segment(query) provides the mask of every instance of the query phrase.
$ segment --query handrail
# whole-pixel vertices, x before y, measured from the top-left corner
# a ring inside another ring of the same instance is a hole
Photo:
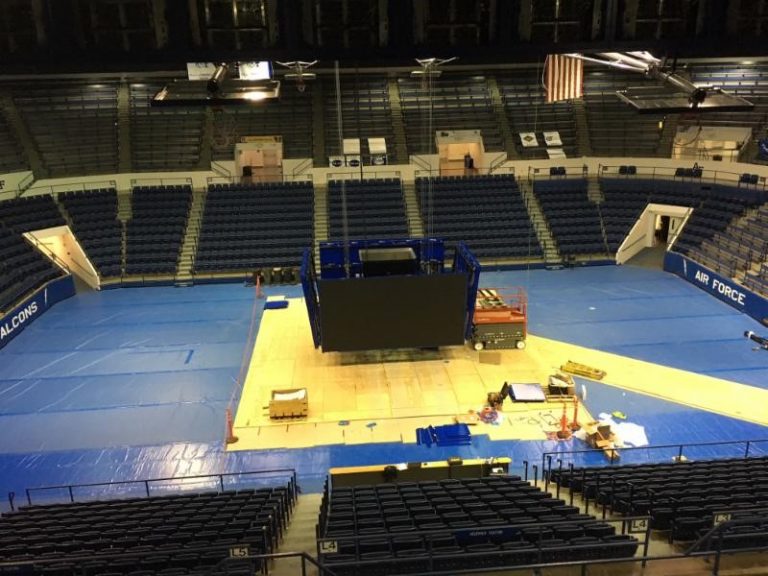
[[[105,188],[117,190],[117,181],[113,179],[111,180],[104,180],[100,181],[84,182],[77,184],[73,183],[67,184],[56,184],[40,186],[31,186],[27,189],[33,192],[39,192],[44,191],[54,196],[59,193],[96,191]]]
[[[588,166],[582,162],[578,164],[561,163],[556,160],[546,166],[528,166],[528,181],[533,183],[536,179],[559,180],[570,180],[577,179],[582,180],[588,177],[589,173]],[[566,169],[566,175],[554,175],[550,174],[550,168],[561,167]]]
[[[292,172],[292,178],[295,180],[297,176],[302,175],[310,168],[313,167],[313,159],[309,158],[306,158],[296,166],[294,168]]]
[[[387,178],[392,178],[401,179],[401,171],[397,170],[384,170],[382,171],[375,171],[362,173],[358,171],[350,172],[331,172],[327,173],[327,181],[338,180],[346,181],[347,180],[371,180]]]
[[[728,516],[728,518],[716,524],[700,537],[686,549],[686,554],[696,551],[701,545],[711,540],[715,534],[722,536],[722,532],[730,526],[747,525],[754,524],[756,520],[763,521],[768,510],[768,508],[762,507],[733,510],[731,509],[713,510],[712,513],[716,523],[719,516]],[[751,517],[744,517],[743,515],[755,513],[756,512],[760,513]],[[734,513],[738,513],[740,517],[735,519],[730,515]]]
[[[15,196],[18,198],[22,197],[25,191],[31,187],[35,180],[34,173],[30,171],[30,173],[18,183],[17,192],[19,193]]]
[[[745,445],[743,458],[749,458],[750,450],[754,444],[768,443],[768,438],[764,439],[741,440],[727,441],[718,441],[684,444],[673,444],[665,445],[618,448],[623,452],[661,450],[676,449],[678,461],[684,456],[684,449],[689,448],[736,445]],[[546,472],[547,478],[551,472],[551,463],[554,456],[559,460],[563,460],[565,455],[584,454],[590,454],[599,455],[604,454],[603,449],[585,449],[583,450],[573,450],[553,452],[543,452],[541,460],[542,464],[542,470]],[[613,465],[617,460],[612,456],[609,460],[609,465]],[[710,458],[713,460],[719,459],[717,458]],[[599,465],[591,467],[601,467]]]
[[[264,565],[271,561],[293,558],[301,558],[301,575],[308,575],[307,563],[318,570],[318,576],[337,576],[333,570],[321,564],[314,558],[305,552],[276,552],[251,555],[247,544],[241,545],[214,545],[207,546],[185,547],[180,546],[174,549],[164,549],[165,553],[171,555],[179,553],[197,553],[225,551],[232,554],[233,548],[249,550],[247,555],[225,557],[215,565],[206,567],[205,574],[211,574],[223,564],[247,561],[265,561]],[[92,560],[97,557],[93,553],[89,554],[74,554],[70,556],[59,556],[55,558],[35,558],[30,560],[8,561],[0,561],[0,573],[9,568],[13,573],[23,567],[44,566],[64,562],[75,564]],[[99,560],[113,560],[140,558],[147,556],[147,551],[136,552],[124,551],[117,553],[111,553],[107,551],[98,555]],[[267,573],[266,568],[261,573]]]
[[[471,174],[465,174],[463,168],[457,169],[455,171],[449,170],[452,173],[443,174],[444,170],[438,168],[434,169],[423,169],[414,171],[414,179],[423,178],[439,178],[444,177],[473,179],[474,178],[483,178],[489,176],[506,176],[515,177],[516,173],[513,166],[505,166],[502,173],[493,174],[488,167],[481,166],[475,168],[475,173]]]
[[[32,506],[32,492],[39,492],[66,489],[70,504],[76,502],[74,491],[80,488],[89,488],[128,485],[143,485],[146,498],[151,496],[150,486],[155,483],[176,481],[181,482],[192,480],[218,480],[218,486],[223,491],[225,486],[224,479],[237,476],[276,475],[291,475],[290,484],[295,496],[298,492],[297,477],[296,470],[292,468],[273,469],[239,472],[159,478],[140,480],[131,480],[104,482],[48,486],[30,488],[26,488],[25,492],[28,505]]]
[[[191,177],[176,177],[164,178],[135,178],[130,180],[130,188],[139,187],[150,187],[160,185],[160,186],[169,185],[177,185],[177,184],[193,186],[193,181]]]
[[[410,155],[410,162],[415,165],[424,170],[431,172],[433,171],[431,166],[425,161],[421,158],[421,155]]]
[[[216,160],[211,160],[211,170],[219,174],[223,177],[228,179],[232,179],[232,174],[230,170],[225,166]]]
[[[763,176],[759,177],[758,184],[745,184],[739,180],[743,174],[724,170],[716,170],[699,168],[701,175],[693,176],[676,176],[676,171],[683,166],[677,167],[635,166],[637,172],[633,174],[619,174],[620,166],[632,165],[633,159],[628,157],[627,164],[619,165],[599,165],[598,178],[622,178],[631,179],[674,180],[681,181],[717,183],[747,187],[751,189],[768,189],[768,179]]]
[[[22,235],[35,246],[39,250],[45,254],[48,258],[52,260],[63,269],[66,273],[71,274],[71,268],[62,260],[49,248],[44,244],[40,240],[30,233],[26,233]]]
[[[683,220],[674,232],[667,242],[667,250],[672,250],[675,245],[677,240],[684,229],[689,219],[693,212],[693,208],[689,208],[684,216]]]
[[[509,159],[505,155],[500,155],[493,161],[491,163],[488,168],[488,174],[491,174],[495,172],[495,170],[504,165]],[[514,174],[514,167],[510,167],[511,169],[511,174]]]

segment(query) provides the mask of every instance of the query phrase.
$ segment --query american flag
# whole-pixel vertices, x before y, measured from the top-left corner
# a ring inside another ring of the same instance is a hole
[[[565,100],[570,100],[582,97],[583,93],[583,60],[561,55],[548,55],[545,64],[545,76],[546,102],[550,103]]]

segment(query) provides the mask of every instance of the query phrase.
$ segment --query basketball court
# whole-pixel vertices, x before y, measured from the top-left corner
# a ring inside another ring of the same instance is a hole
[[[429,351],[411,350],[324,353],[314,348],[303,298],[293,298],[286,309],[264,311],[234,422],[234,434],[239,440],[229,446],[229,450],[308,447],[330,444],[354,444],[384,442],[416,442],[415,428],[463,421],[468,413],[481,410],[488,393],[498,391],[504,383],[536,383],[546,387],[547,379],[569,360],[597,367],[606,372],[605,384],[761,425],[768,425],[768,390],[542,337],[530,336],[525,350],[474,351],[468,346],[447,347]],[[545,440],[559,429],[564,404],[570,422],[573,412],[573,401],[552,398],[547,402],[505,402],[502,421],[496,424],[477,423],[471,427],[473,434],[487,434],[491,440]],[[269,404],[274,390],[307,389],[308,415],[302,418],[270,419]],[[585,422],[593,419],[584,407],[580,407],[579,419]]]
[[[471,446],[448,447],[416,445],[415,428],[433,423],[445,424],[469,409],[481,409],[488,391],[498,391],[502,381],[540,381],[567,360],[592,364],[608,373],[602,383],[576,378],[588,390],[578,420],[622,410],[630,423],[644,428],[649,445],[765,439],[768,380],[768,353],[756,351],[742,336],[744,330],[762,331],[756,322],[671,274],[629,266],[609,266],[573,270],[483,272],[481,286],[524,286],[529,296],[529,340],[525,350],[475,352],[468,347],[451,347],[420,355],[323,353],[313,348],[298,286],[266,286],[266,296],[285,296],[292,301],[287,309],[265,311],[254,290],[238,284],[113,290],[80,295],[54,307],[0,352],[0,472],[4,489],[22,493],[27,486],[110,481],[282,467],[295,468],[305,491],[320,491],[328,467],[442,459],[455,455],[472,458],[507,455],[517,470],[524,460],[536,461],[543,451],[571,450],[584,445],[576,441],[558,442],[546,437],[563,411],[560,403],[529,413],[530,406],[505,402],[503,424],[474,426]],[[306,422],[269,422],[265,409],[270,391],[279,387],[308,387],[310,412]],[[243,357],[253,350],[253,370],[235,408],[239,442],[225,449],[225,413]],[[737,456],[738,447],[704,447],[698,457]],[[253,315],[255,340],[248,337]],[[764,443],[753,449],[768,451]]]

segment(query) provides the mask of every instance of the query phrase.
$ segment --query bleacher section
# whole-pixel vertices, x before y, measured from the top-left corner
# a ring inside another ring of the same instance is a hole
[[[612,525],[599,521],[532,485],[516,476],[469,479],[393,483],[363,486],[326,489],[322,503],[317,533],[319,538],[329,538],[337,543],[337,552],[322,554],[319,559],[338,575],[365,574],[369,576],[434,571],[492,568],[538,563],[635,556],[639,541],[632,536],[616,533]]]
[[[737,67],[712,64],[705,65],[699,64],[690,67],[690,76],[695,83],[710,84],[721,87],[729,93],[743,97],[755,105],[754,110],[747,112],[722,112],[708,113],[703,119],[681,118],[681,125],[689,124],[697,127],[701,123],[707,126],[725,126],[748,127],[755,131],[754,136],[762,136],[756,132],[761,127],[765,127],[768,120],[768,66],[764,64],[741,64]]]
[[[757,207],[766,198],[763,191],[743,189],[714,184],[700,187],[701,205],[694,210],[673,249],[686,255],[717,272],[729,277],[735,276],[737,272],[746,272],[750,265],[749,259],[726,244],[715,244],[710,241],[719,233],[722,234],[733,220],[744,214],[747,209]]]
[[[491,175],[468,178],[457,177],[417,178],[416,189],[419,199],[420,211],[426,234],[445,239],[447,247],[453,247],[457,241],[464,241],[479,259],[542,258],[542,251],[514,176],[502,175]]]
[[[655,157],[658,153],[661,131],[658,123],[664,116],[653,114],[639,114],[616,96],[616,90],[625,89],[629,85],[635,85],[647,82],[642,75],[626,72],[608,71],[603,67],[595,67],[587,65],[584,71],[584,99],[587,115],[591,145],[594,155],[611,157],[622,156]]]
[[[768,297],[768,264],[764,261],[755,272],[751,270],[746,273],[744,281],[745,286],[763,296]]]
[[[750,263],[745,274],[744,285],[762,295],[768,296],[768,204],[762,204],[756,212],[738,221],[727,229],[726,234],[716,240],[720,243],[748,258]]]
[[[548,158],[543,132],[548,131],[558,131],[563,144],[562,148],[567,157],[577,157],[576,128],[572,102],[546,103],[546,95],[541,80],[541,72],[536,70],[522,69],[511,74],[501,74],[496,77],[502,97],[507,118],[515,139],[515,145],[521,158],[530,159]],[[520,132],[535,132],[539,145],[535,147],[523,147],[519,136]]]
[[[588,255],[601,253],[607,255],[607,250],[603,236],[600,215],[596,204],[589,200],[587,192],[587,180],[583,178],[555,178],[548,180],[534,181],[533,190],[538,200],[551,232],[562,256]]]
[[[1,110],[0,113],[0,174],[16,172],[30,169],[28,163],[23,152],[22,147],[18,141],[13,131],[7,122]]]
[[[57,267],[23,238],[19,232],[15,232],[0,224],[0,312],[7,312],[24,296],[42,286],[47,282],[63,275],[63,271]]]
[[[620,178],[600,178],[600,185],[604,199],[600,208],[607,239],[608,251],[612,254],[616,253],[633,226],[646,207],[652,194],[655,182],[651,180]]]
[[[122,247],[123,229],[122,224],[117,218],[117,195],[115,189],[102,189],[66,193],[58,196],[71,220],[72,230],[89,259],[96,269],[100,277],[113,277],[122,275]]]
[[[600,208],[611,254],[616,251],[648,203],[654,203],[695,208],[700,206],[707,193],[702,191],[702,183],[697,179],[648,179],[640,177],[601,177],[600,186],[605,199]]]
[[[118,172],[117,86],[113,84],[71,84],[60,82],[54,85],[32,85],[14,91],[13,98],[23,120],[27,126],[44,165],[50,177],[104,173],[114,173]]]
[[[284,158],[313,158],[313,148],[312,85],[306,85],[306,91],[301,93],[289,82],[283,85],[279,100],[267,102],[254,106],[230,107],[214,111],[212,154],[213,160],[234,160],[234,145],[244,136],[282,136],[284,149]]]
[[[600,468],[582,468],[553,470],[551,480],[608,507],[614,514],[650,514],[652,529],[669,530],[674,541],[694,541],[714,527],[714,514],[733,512],[732,518],[754,516],[745,511],[752,509],[762,509],[756,522],[726,529],[722,544],[722,550],[767,545],[768,539],[768,457],[743,459],[688,461],[674,463],[615,466]],[[717,549],[719,536],[709,542],[710,549]]]
[[[345,186],[348,221],[348,233],[350,239],[404,238],[409,236],[408,224],[400,179],[389,178],[378,180],[366,180],[328,181],[329,230],[329,240],[343,240],[342,199],[342,187]]]
[[[191,186],[178,186],[138,187],[133,189],[132,198],[132,217],[126,228],[126,274],[175,274],[192,199]]]
[[[274,552],[291,516],[296,495],[291,484],[282,487],[236,490],[213,493],[186,493],[175,495],[26,507],[0,518],[0,560],[11,563],[35,560],[25,573],[49,576],[99,575],[178,576],[186,574],[255,574],[266,568],[256,560],[222,562],[230,555],[230,546],[248,545],[250,556]]]
[[[12,230],[19,233],[65,225],[66,223],[52,197],[48,195],[40,195],[0,202],[0,223]]]
[[[493,109],[485,78],[474,76],[467,79],[461,79],[442,77],[433,84],[433,93],[430,98],[428,92],[423,87],[420,80],[399,79],[398,83],[409,154],[435,153],[435,133],[440,130],[464,130],[477,129],[481,131],[485,150],[489,152],[505,150],[502,133]],[[432,132],[428,134],[430,102],[432,107]]]
[[[150,106],[151,98],[161,89],[163,85],[139,84],[130,84],[130,125],[132,166],[135,171],[184,171],[198,168],[200,157],[201,147],[209,144],[202,142],[205,110],[199,107],[178,108],[159,108]]]
[[[313,247],[314,208],[312,184],[307,182],[289,182],[252,185],[211,185],[207,194],[194,271],[198,273],[253,270],[266,267],[294,267],[299,265],[303,249]]]
[[[389,164],[397,163],[396,151],[389,98],[388,86],[386,77],[368,78],[356,77],[352,80],[341,79],[341,90],[343,133],[343,138],[357,138],[361,140],[361,154],[365,160],[369,155],[367,139],[374,137],[385,137],[387,147]],[[323,83],[324,105],[324,119],[326,156],[333,156],[341,154],[338,132],[338,114],[335,82],[328,80]]]

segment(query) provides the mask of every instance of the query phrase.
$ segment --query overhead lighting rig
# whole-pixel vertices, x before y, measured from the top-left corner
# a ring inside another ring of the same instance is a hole
[[[162,88],[153,98],[151,102],[152,106],[196,106],[246,105],[277,98],[280,92],[280,82],[272,79],[272,69],[270,63],[266,61],[253,62],[240,61],[236,62],[214,63],[207,62],[187,64],[188,79],[175,81]]]
[[[293,61],[285,62],[275,61],[275,63],[291,70],[283,76],[287,80],[294,80],[299,92],[304,92],[306,89],[306,82],[311,81],[316,79],[316,73],[306,71],[317,63],[318,59],[313,61]]]
[[[416,61],[422,68],[411,71],[411,77],[418,78],[435,78],[440,76],[442,72],[440,66],[457,60],[457,57],[454,57],[442,59],[433,57],[434,58],[420,59],[416,59]]]
[[[642,74],[650,79],[659,81],[662,85],[628,87],[615,93],[619,98],[642,113],[660,113],[704,111],[744,111],[753,109],[753,104],[742,98],[728,93],[717,87],[709,85],[697,85],[674,70],[667,69],[664,61],[645,51],[609,52],[586,55],[578,53],[566,54],[570,57],[605,66]]]

